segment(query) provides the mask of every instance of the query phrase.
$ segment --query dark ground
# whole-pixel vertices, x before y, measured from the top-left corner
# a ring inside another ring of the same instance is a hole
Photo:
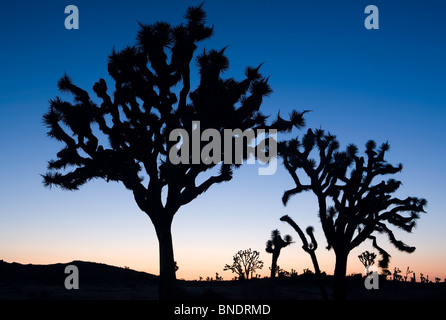
[[[0,300],[156,300],[158,277],[153,275],[128,269],[90,262],[74,261],[66,264],[40,265],[25,265],[0,261]],[[216,301],[235,300],[321,300],[321,295],[313,275],[304,274],[294,278],[274,279],[254,279],[246,281],[179,281],[179,285],[183,288],[186,300],[212,300]],[[416,283],[380,280],[378,290],[365,290],[363,279],[356,277],[347,277],[347,300],[446,300],[446,283]],[[64,286],[65,278],[69,275],[64,273],[65,267],[70,264],[76,265],[79,270],[79,290],[67,290]],[[324,287],[331,296],[332,280],[331,276],[324,276]]]

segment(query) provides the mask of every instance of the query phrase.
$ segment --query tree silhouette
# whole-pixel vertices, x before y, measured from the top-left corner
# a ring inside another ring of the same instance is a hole
[[[403,278],[400,273],[401,273],[401,270],[399,268],[395,267],[394,266],[393,279],[395,281],[402,281]]]
[[[262,269],[264,264],[259,258],[260,253],[256,250],[252,251],[250,247],[249,249],[245,250],[241,250],[236,253],[233,257],[233,261],[232,265],[226,264],[223,270],[225,271],[230,270],[234,273],[238,274],[240,280],[249,279],[249,275],[255,273],[257,269]]]
[[[276,229],[271,232],[271,239],[266,242],[266,252],[271,253],[272,255],[271,274],[271,278],[275,278],[278,269],[277,265],[277,261],[280,254],[281,249],[291,244],[292,242],[292,237],[289,235],[285,235],[283,239],[282,238],[278,229]]]
[[[366,252],[362,252],[360,256],[359,254],[358,257],[361,263],[363,264],[366,269],[367,271],[369,267],[374,264],[374,261],[376,257],[376,254],[372,252],[371,254],[369,251],[364,251]]]
[[[201,6],[187,8],[184,23],[174,27],[164,21],[149,25],[140,24],[136,45],[128,47],[119,52],[114,50],[109,57],[108,71],[115,82],[115,91],[110,97],[105,79],[101,79],[93,85],[93,90],[102,103],[98,105],[94,103],[87,92],[73,84],[72,80],[65,74],[59,81],[57,86],[61,91],[71,93],[74,97],[74,102],[65,101],[58,97],[50,101],[49,111],[42,118],[49,130],[48,135],[66,145],[57,155],[58,159],[49,161],[47,173],[42,177],[46,187],[57,186],[65,190],[76,190],[89,181],[95,179],[120,182],[131,192],[139,208],[148,215],[154,225],[159,243],[160,271],[159,293],[161,299],[174,298],[177,291],[171,229],[173,218],[177,211],[216,184],[231,180],[234,168],[242,164],[233,160],[245,159],[250,155],[243,149],[243,155],[224,154],[224,147],[220,150],[222,162],[209,162],[207,158],[201,163],[192,157],[196,146],[189,145],[189,151],[182,147],[187,135],[179,136],[177,142],[170,142],[169,135],[175,128],[190,136],[195,133],[193,121],[200,121],[201,129],[213,128],[221,134],[227,129],[247,129],[270,128],[265,125],[266,117],[259,111],[263,98],[272,92],[267,79],[259,73],[259,67],[247,67],[244,80],[222,79],[222,75],[229,66],[229,62],[223,50],[204,50],[196,59],[199,72],[199,86],[191,92],[191,64],[198,42],[208,38],[213,34],[213,27],[206,26],[206,15]],[[287,121],[286,125],[298,127],[303,120],[298,113],[295,124]],[[204,142],[199,141],[198,152],[202,149]],[[218,156],[218,147],[212,150],[214,156]],[[175,152],[179,145],[181,153]],[[257,150],[263,146],[256,144]],[[202,178],[205,171],[206,179]]]
[[[404,277],[404,281],[407,281],[409,274],[414,273],[414,272],[410,270],[409,265],[406,270],[406,273]]]
[[[328,296],[322,283],[321,273],[315,252],[318,246],[317,242],[314,236],[314,228],[311,226],[307,227],[306,232],[309,236],[311,240],[310,244],[307,240],[306,237],[300,227],[287,215],[280,217],[280,220],[286,222],[291,225],[298,234],[303,244],[302,246],[303,250],[309,254],[312,260],[313,265],[315,270],[315,272],[322,296],[324,300],[328,300]]]
[[[348,256],[351,250],[369,238],[383,259],[379,261],[380,268],[387,268],[389,261],[390,255],[377,244],[375,233],[381,233],[386,234],[393,245],[400,250],[410,253],[416,249],[396,239],[389,226],[393,225],[407,232],[411,232],[421,211],[423,213],[426,200],[413,197],[402,199],[391,196],[400,186],[402,182],[392,179],[386,181],[374,182],[383,176],[395,174],[402,170],[402,165],[393,166],[385,161],[384,157],[389,148],[389,144],[385,143],[378,147],[374,141],[367,141],[365,148],[366,158],[358,156],[358,148],[351,144],[343,152],[339,151],[339,144],[334,135],[328,134],[319,129],[313,132],[310,128],[300,141],[298,138],[279,143],[278,150],[285,167],[292,177],[296,187],[284,193],[282,200],[285,206],[290,197],[304,191],[312,191],[317,197],[319,208],[319,215],[323,230],[328,243],[327,249],[334,249],[336,257],[336,264],[334,274],[334,299],[345,299],[345,279]],[[309,180],[307,184],[303,183],[299,175],[300,171],[304,171]],[[313,154],[317,157],[317,161],[311,158]]]

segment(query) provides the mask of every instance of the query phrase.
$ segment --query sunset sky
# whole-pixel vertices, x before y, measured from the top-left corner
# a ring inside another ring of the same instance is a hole
[[[200,43],[197,54],[205,48],[225,49],[231,65],[225,76],[241,79],[246,66],[256,66],[263,62],[262,73],[269,76],[273,94],[263,102],[262,111],[275,116],[279,110],[285,117],[292,109],[313,111],[306,115],[307,128],[322,128],[336,135],[343,147],[354,142],[363,152],[365,142],[373,138],[378,144],[389,141],[391,148],[387,158],[390,163],[404,163],[403,172],[394,177],[404,182],[398,193],[399,197],[414,196],[427,198],[428,204],[412,234],[396,231],[397,238],[418,248],[411,254],[398,252],[384,237],[378,236],[381,245],[392,255],[390,269],[398,267],[404,272],[409,265],[419,279],[419,273],[428,274],[430,280],[446,278],[445,186],[446,176],[446,51],[445,0],[392,1],[370,0],[336,1],[206,0],[204,7],[208,15],[208,23],[215,26],[213,38]],[[66,72],[77,85],[89,91],[91,97],[95,97],[91,86],[101,77],[107,80],[109,89],[114,86],[107,74],[107,58],[113,48],[120,49],[134,44],[139,22],[150,23],[161,20],[178,25],[188,5],[198,5],[202,1],[26,1],[0,1],[0,258],[8,262],[43,264],[84,260],[110,264],[158,274],[158,243],[150,219],[136,207],[131,193],[120,184],[94,180],[75,192],[44,188],[40,174],[45,173],[47,161],[55,158],[62,145],[47,137],[41,118],[48,108],[48,100],[57,96],[70,98],[57,91],[57,80]],[[280,201],[284,191],[293,187],[293,181],[279,163],[276,175],[259,177],[256,165],[246,165],[236,171],[233,181],[215,186],[179,211],[173,222],[175,259],[179,265],[178,278],[193,279],[215,277],[216,271],[227,280],[235,275],[222,269],[239,249],[259,250],[265,266],[260,275],[268,275],[272,256],[264,251],[272,229],[292,235],[296,242],[282,251],[278,264],[285,270],[312,268],[311,259],[302,249],[298,236],[290,226],[278,220],[287,213],[303,228],[313,224],[319,247],[316,253],[322,270],[332,275],[334,269],[334,252],[325,250],[326,243],[317,214],[316,198],[309,193],[295,196],[285,208]],[[66,30],[64,8],[70,4],[78,5],[80,16],[79,30]],[[364,9],[369,3],[379,7],[379,30],[366,30]],[[348,273],[364,272],[357,257],[363,250],[373,251],[371,243],[367,241],[349,255]],[[192,85],[197,85],[197,68],[193,63]]]

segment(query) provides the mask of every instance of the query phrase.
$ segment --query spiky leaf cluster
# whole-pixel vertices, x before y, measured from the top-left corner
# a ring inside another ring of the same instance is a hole
[[[282,237],[279,230],[277,229],[276,229],[271,232],[271,239],[266,242],[266,252],[271,253],[275,251],[279,251],[283,248],[291,244],[293,241],[292,237],[289,235],[285,235],[282,239]]]
[[[43,121],[49,130],[47,135],[65,144],[56,159],[48,162],[48,172],[43,175],[44,186],[57,186],[67,190],[76,190],[92,179],[121,182],[132,192],[139,207],[155,221],[165,211],[170,218],[182,205],[187,204],[214,184],[231,180],[234,166],[230,164],[192,164],[191,158],[188,164],[173,165],[168,158],[169,151],[176,142],[169,141],[169,133],[178,128],[184,129],[191,137],[193,129],[192,121],[201,121],[201,132],[210,127],[222,133],[224,129],[247,129],[266,128],[266,116],[259,111],[263,98],[272,92],[267,79],[259,71],[259,67],[247,67],[244,80],[238,81],[233,78],[221,78],[230,65],[224,50],[204,50],[196,59],[200,82],[195,90],[191,89],[191,66],[198,43],[213,35],[213,27],[206,26],[206,14],[201,5],[187,9],[184,23],[174,27],[164,21],[148,25],[140,23],[136,44],[119,51],[113,50],[109,57],[108,71],[115,83],[111,94],[105,79],[101,79],[94,84],[93,90],[100,102],[95,102],[86,91],[76,86],[68,76],[64,75],[57,84],[61,91],[72,95],[73,101],[66,101],[58,97],[50,101],[48,112],[43,117]],[[197,184],[198,175],[218,165],[216,174]],[[166,191],[167,198],[164,202],[162,194]],[[192,143],[189,154],[192,158]]]

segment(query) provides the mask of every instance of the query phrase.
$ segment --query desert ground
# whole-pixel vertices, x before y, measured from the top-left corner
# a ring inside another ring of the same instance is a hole
[[[91,262],[77,261],[48,265],[39,265],[12,263],[0,261],[0,300],[7,300],[158,300],[158,277],[150,274],[129,269]],[[272,280],[267,278],[238,281],[193,281],[177,280],[183,294],[184,300],[211,300],[215,301],[238,300],[318,300],[322,299],[316,280],[312,274],[304,274],[291,278],[280,278]],[[379,289],[367,290],[364,285],[364,279],[359,276],[347,277],[347,300],[446,300],[446,283],[414,283],[379,279]],[[67,276],[64,272],[65,267],[70,264],[76,265],[79,270],[79,289],[66,290],[64,283]],[[324,276],[323,283],[330,297],[332,291],[332,276]]]

